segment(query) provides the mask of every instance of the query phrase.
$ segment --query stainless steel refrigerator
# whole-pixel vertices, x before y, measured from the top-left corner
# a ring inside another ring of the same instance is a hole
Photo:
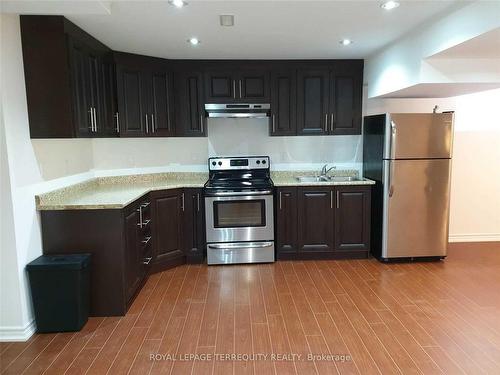
[[[363,136],[363,176],[375,180],[372,198],[372,226],[371,249],[373,255],[382,261],[430,259],[443,259],[447,253],[449,214],[450,181],[453,127],[453,113],[425,113],[415,114],[390,113],[364,117]]]

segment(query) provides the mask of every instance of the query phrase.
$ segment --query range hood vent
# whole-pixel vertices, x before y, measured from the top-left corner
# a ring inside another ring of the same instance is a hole
[[[205,104],[205,109],[208,114],[208,117],[215,118],[264,118],[269,117],[270,105],[269,103],[250,104],[244,103],[230,103],[226,104]]]

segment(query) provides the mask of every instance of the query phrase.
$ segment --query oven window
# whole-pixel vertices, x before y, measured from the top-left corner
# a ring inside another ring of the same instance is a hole
[[[254,200],[250,201],[246,200],[240,200],[236,201],[224,201],[214,202],[213,208],[214,210],[214,228],[259,227],[266,225],[265,214],[265,200]]]

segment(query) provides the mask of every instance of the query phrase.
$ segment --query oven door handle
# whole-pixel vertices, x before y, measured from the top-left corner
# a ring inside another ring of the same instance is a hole
[[[269,247],[273,246],[273,242],[261,242],[257,243],[250,243],[240,244],[242,243],[230,244],[231,243],[226,244],[208,245],[208,248],[215,249],[224,249],[229,250],[236,249],[257,248],[262,248]]]
[[[259,195],[267,195],[272,194],[272,190],[266,190],[262,191],[258,191],[240,192],[215,192],[206,194],[206,195],[211,196],[240,196]]]

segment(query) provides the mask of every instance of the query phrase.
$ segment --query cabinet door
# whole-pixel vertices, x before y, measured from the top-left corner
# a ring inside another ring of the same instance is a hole
[[[203,83],[202,74],[198,72],[176,72],[175,86],[176,132],[177,136],[206,136],[206,120],[204,107],[203,88]]]
[[[369,251],[370,247],[370,187],[349,186],[343,187],[338,186],[335,191],[336,195],[335,212],[335,246],[336,250],[360,250]]]
[[[328,133],[328,114],[329,92],[329,71],[326,69],[303,69],[298,71],[297,80],[297,133],[300,135],[324,135]]]
[[[184,193],[178,189],[173,189],[152,193],[153,237],[153,246],[155,254],[155,263],[163,263],[180,256],[184,257],[183,227]]]
[[[90,61],[87,48],[82,44],[72,39],[68,39],[69,53],[73,99],[73,115],[77,136],[90,136],[93,129],[93,124],[91,107],[92,103],[91,75],[90,74],[91,70]]]
[[[298,235],[299,251],[304,252],[330,252],[334,250],[334,229],[333,190],[329,188],[304,187],[298,189]]]
[[[106,136],[117,136],[119,132],[119,119],[117,113],[116,90],[116,75],[114,62],[112,61],[111,57],[106,57],[101,60],[99,65],[100,71],[99,83],[100,97],[98,108],[99,118],[102,125],[98,130],[101,135]]]
[[[236,86],[236,96],[239,101],[246,102],[269,102],[270,98],[269,81],[269,73],[265,71],[256,69],[254,70],[250,69],[240,71],[238,74]]]
[[[185,249],[185,253],[188,263],[202,263],[204,256],[205,235],[204,216],[204,205],[202,193],[202,189],[184,189],[185,197],[184,226]]]
[[[333,71],[331,75],[330,112],[330,132],[333,134],[343,135],[352,134],[361,134],[362,90],[362,70],[359,73],[355,72],[344,74]]]
[[[279,258],[280,253],[293,253],[297,252],[297,187],[291,187],[289,188],[281,188],[277,189],[276,229],[276,236],[277,234],[276,243],[278,256]]]
[[[121,136],[141,136],[145,135],[146,125],[147,104],[145,96],[146,89],[143,74],[140,69],[136,69],[123,66],[117,66],[117,82],[118,104],[119,119]]]
[[[128,302],[133,297],[140,284],[142,276],[142,259],[138,242],[138,225],[139,221],[137,209],[134,206],[131,210],[125,213],[124,225],[125,229],[125,247],[124,262],[125,284],[126,297]]]
[[[236,100],[237,88],[237,83],[233,73],[230,71],[208,71],[205,75],[206,103],[212,103],[231,102]]]
[[[271,135],[296,135],[296,75],[295,71],[281,71],[279,72],[273,72],[271,76],[271,117],[270,119]]]
[[[174,136],[172,97],[173,89],[172,74],[164,71],[155,71],[150,75],[151,99],[151,113],[150,134],[156,136]]]

